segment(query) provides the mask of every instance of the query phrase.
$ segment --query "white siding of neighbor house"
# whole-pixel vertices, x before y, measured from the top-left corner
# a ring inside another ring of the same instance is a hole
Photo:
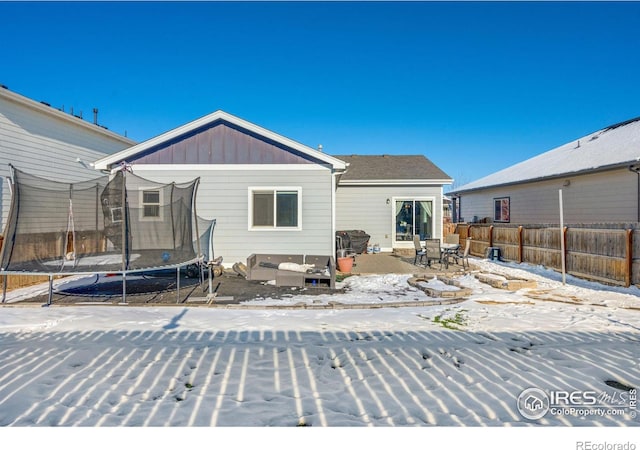
[[[142,165],[134,165],[133,169],[135,174],[147,179],[160,182],[186,182],[200,177],[196,206],[198,216],[208,219],[217,219],[213,237],[215,257],[223,256],[223,264],[228,267],[237,262],[246,263],[247,257],[253,253],[265,253],[327,255],[333,254],[332,213],[332,175],[330,170],[321,166],[310,169],[308,164],[303,168],[297,165],[291,165],[286,169],[271,170],[263,165],[254,169],[248,168],[237,170],[232,167],[213,170],[205,165],[198,169],[181,169],[179,165],[172,166],[173,170],[156,170],[146,168]],[[249,230],[248,222],[249,208],[249,187],[282,187],[301,187],[302,197],[302,230]]]
[[[370,244],[379,244],[382,251],[390,251],[394,248],[413,248],[413,242],[393,243],[393,236],[395,225],[395,210],[394,199],[404,198],[408,199],[421,198],[432,200],[434,209],[434,237],[442,237],[442,186],[339,186],[336,195],[336,230],[361,230],[370,235]],[[385,203],[388,198],[390,200],[389,204]]]
[[[20,170],[57,181],[72,182],[100,177],[100,173],[89,167],[89,163],[110,153],[121,150],[131,145],[124,137],[120,139],[107,135],[97,125],[95,133],[85,126],[73,124],[73,120],[81,121],[75,117],[69,121],[0,96],[0,170],[2,218],[1,226],[3,231],[10,204],[10,192],[7,182],[10,172],[8,164],[10,163]],[[77,161],[77,157],[86,162],[86,167]]]
[[[493,218],[493,199],[501,197],[510,197],[510,223],[559,223],[559,190],[562,188],[564,223],[587,223],[634,222],[638,220],[638,185],[637,175],[626,169],[618,169],[609,171],[516,185],[489,189],[461,194],[460,204],[461,212],[460,217],[466,222],[472,222],[475,215],[476,219]],[[563,186],[568,179],[568,186]]]

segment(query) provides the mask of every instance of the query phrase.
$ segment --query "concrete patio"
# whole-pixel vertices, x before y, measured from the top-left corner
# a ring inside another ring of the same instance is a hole
[[[431,268],[413,264],[414,257],[403,256],[392,253],[364,253],[355,256],[355,263],[352,269],[351,273],[356,275],[371,274],[404,274],[445,273],[449,274],[463,272],[463,266],[453,263],[449,265],[448,269],[438,263],[433,263]]]

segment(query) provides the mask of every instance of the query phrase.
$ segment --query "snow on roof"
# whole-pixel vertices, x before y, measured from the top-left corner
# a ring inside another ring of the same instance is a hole
[[[571,174],[594,171],[617,167],[629,164],[640,163],[640,117],[610,126],[524,161],[462,186],[455,190],[456,193],[503,185],[519,183],[549,178],[565,176]]]

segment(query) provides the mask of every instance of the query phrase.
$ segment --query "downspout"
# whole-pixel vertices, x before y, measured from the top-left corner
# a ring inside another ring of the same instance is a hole
[[[336,203],[337,177],[341,174],[332,169],[331,180],[331,185],[332,219],[331,232],[332,250],[332,254],[334,258],[337,253],[336,242]]]
[[[635,164],[630,166],[629,165],[629,170],[632,172],[636,173],[637,177],[637,222],[640,222],[640,164]]]
[[[342,175],[346,172],[348,168],[348,163],[347,166],[344,170],[336,171],[336,168],[332,168],[331,179],[331,183],[332,221],[331,229],[332,233],[332,254],[335,259],[337,253],[336,238],[336,203],[338,182],[337,178]]]
[[[444,219],[443,214],[444,206],[443,208],[444,200],[444,190],[443,185],[440,185],[440,192],[438,205],[433,205],[435,210],[437,207],[437,212],[439,219],[438,223],[440,224],[440,241],[444,243]],[[434,211],[434,216],[436,215],[436,211]]]

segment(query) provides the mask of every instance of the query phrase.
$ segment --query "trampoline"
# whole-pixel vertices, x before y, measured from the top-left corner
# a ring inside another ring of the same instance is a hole
[[[76,274],[118,274],[122,276],[122,301],[126,304],[126,279],[128,274],[175,269],[178,277],[182,267],[196,265],[202,269],[204,261],[213,259],[212,236],[216,221],[198,217],[196,211],[196,197],[199,178],[183,183],[162,184],[135,175],[125,163],[114,173],[85,181],[66,183],[43,178],[24,172],[10,165],[11,204],[4,232],[4,242],[0,251],[0,275],[5,277],[2,300],[6,301],[6,275],[45,275],[49,277],[50,290],[49,303],[52,295],[51,285],[54,276]]]

